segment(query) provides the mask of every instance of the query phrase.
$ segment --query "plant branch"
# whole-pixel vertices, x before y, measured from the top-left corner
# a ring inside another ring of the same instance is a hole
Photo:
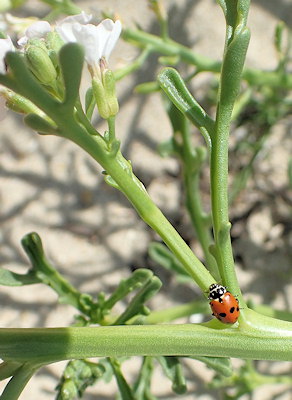
[[[0,357],[6,361],[18,361],[40,363],[49,363],[67,359],[77,359],[91,357],[116,357],[140,355],[156,356],[161,355],[189,355],[254,359],[292,361],[292,323],[261,317],[268,324],[273,326],[273,331],[255,330],[251,329],[245,332],[237,329],[227,328],[218,321],[212,321],[216,329],[196,324],[132,326],[118,326],[87,328],[50,328],[18,329],[0,328]]]
[[[220,61],[216,61],[201,55],[173,40],[169,39],[165,40],[158,36],[147,33],[141,30],[126,29],[125,28],[122,35],[124,40],[133,43],[139,47],[144,46],[151,46],[153,52],[156,52],[168,56],[178,56],[183,61],[189,64],[197,66],[197,72],[203,71],[206,72],[220,73],[222,65]],[[251,85],[266,85],[272,87],[292,88],[292,76],[285,72],[271,71],[265,71],[252,68],[245,68],[242,75],[243,80],[245,80]]]
[[[239,1],[235,4],[227,3],[223,0],[220,0],[224,12],[226,17],[226,41],[219,88],[219,99],[217,108],[215,128],[215,133],[211,138],[211,161],[210,165],[211,185],[211,195],[213,226],[215,245],[213,249],[213,253],[216,259],[223,283],[234,293],[239,296],[240,305],[244,303],[236,277],[234,267],[234,263],[231,243],[230,232],[231,225],[229,221],[228,212],[228,149],[229,133],[233,107],[238,94],[242,70],[249,41],[250,34],[248,30],[245,26],[246,17],[240,13],[240,6],[246,0]]]

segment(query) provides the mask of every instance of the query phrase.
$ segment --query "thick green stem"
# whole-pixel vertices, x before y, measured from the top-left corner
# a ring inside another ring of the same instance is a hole
[[[221,108],[218,112],[218,117],[216,127],[216,133],[212,141],[211,162],[211,192],[212,206],[213,224],[215,243],[215,255],[222,279],[225,284],[234,291],[230,282],[236,282],[236,280],[230,234],[230,229],[231,225],[229,221],[228,212],[228,145],[230,113],[229,118]],[[239,294],[237,289],[235,294]]]
[[[216,116],[215,133],[211,138],[212,143],[211,150],[211,166],[210,170],[211,178],[211,194],[213,225],[215,243],[214,252],[217,262],[222,280],[234,294],[238,295],[240,304],[244,305],[240,290],[235,273],[230,234],[231,225],[229,221],[228,212],[228,147],[229,133],[233,107],[239,91],[242,70],[249,41],[250,35],[249,31],[245,26],[249,4],[248,1],[240,0],[236,3],[226,3],[222,0],[222,6],[226,19],[226,41],[220,81],[218,106]]]
[[[47,328],[25,329],[0,329],[0,357],[7,361],[11,360],[38,363],[49,363],[67,359],[78,359],[92,357],[116,357],[140,355],[156,356],[161,355],[190,355],[220,357],[230,357],[250,359],[277,360],[292,361],[292,348],[291,344],[292,334],[291,323],[274,320],[281,325],[273,332],[252,331],[242,332],[237,329],[212,329],[202,325],[182,324],[178,325],[118,326],[87,328]]]

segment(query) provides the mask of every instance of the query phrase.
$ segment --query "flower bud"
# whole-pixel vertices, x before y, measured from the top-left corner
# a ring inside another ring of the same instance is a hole
[[[64,400],[76,398],[78,395],[78,391],[73,381],[69,380],[67,380],[63,383],[60,393],[61,391],[61,398]]]
[[[58,54],[60,50],[64,44],[64,42],[61,38],[57,32],[52,31],[48,33],[47,34],[45,40],[46,48],[48,49],[48,53],[51,60],[56,69],[57,67],[58,69]]]
[[[108,119],[110,115],[109,116],[109,111],[108,106],[106,100],[105,91],[102,82],[97,78],[93,78],[92,81],[92,86],[93,92],[97,106],[100,116],[105,119]]]
[[[28,66],[32,72],[41,83],[45,85],[49,85],[54,83],[57,77],[57,73],[55,68],[50,58],[47,50],[45,44],[37,40],[37,39],[33,41],[33,44],[29,43],[25,51],[25,55]]]
[[[64,44],[64,41],[63,41],[58,33],[54,31],[50,31],[52,32],[47,33],[45,40],[46,46],[49,50],[55,51],[57,53],[59,52],[61,48]]]
[[[40,109],[27,99],[21,96],[10,90],[6,89],[1,91],[1,95],[5,98],[6,102],[6,107],[18,113],[25,114],[33,113],[36,114],[43,114]]]
[[[107,101],[110,112],[110,116],[114,116],[118,113],[119,109],[118,101],[116,96],[115,85],[115,81],[113,72],[110,70],[106,70],[104,74],[103,75],[103,82]]]
[[[115,92],[115,83],[114,76],[111,70],[105,70],[102,74],[102,81],[98,78],[94,77],[92,80],[92,86],[93,92],[98,109],[99,113],[102,118],[107,119],[111,117],[116,115],[119,109],[117,98]]]

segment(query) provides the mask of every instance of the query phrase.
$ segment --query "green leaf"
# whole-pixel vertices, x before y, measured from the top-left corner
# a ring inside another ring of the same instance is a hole
[[[49,286],[58,294],[60,303],[71,305],[86,315],[90,315],[91,311],[97,305],[94,304],[91,296],[87,294],[81,293],[74,287],[50,264],[45,255],[40,236],[37,233],[33,232],[28,234],[23,238],[21,243],[32,264],[32,271],[38,279],[41,282]]]
[[[5,59],[9,67],[12,72],[12,76],[0,75],[0,82],[4,85],[10,88],[17,93],[25,97],[30,100],[41,109],[52,116],[56,113],[60,104],[41,86],[33,75],[28,69],[22,55],[16,52],[8,52]]]
[[[175,147],[174,143],[173,138],[170,138],[170,139],[163,142],[159,143],[158,148],[158,152],[161,157],[166,157],[173,156],[175,153]]]
[[[230,107],[232,112],[233,105],[239,92],[242,71],[250,38],[250,32],[248,28],[244,28],[240,33],[238,33],[230,43],[226,50],[222,67],[221,77],[220,92],[220,98],[219,103],[222,107],[226,105]]]
[[[160,64],[167,66],[173,66],[178,64],[180,60],[180,57],[177,55],[173,55],[175,56],[160,56],[158,60]]]
[[[130,293],[146,284],[152,277],[153,275],[152,271],[145,269],[140,268],[134,271],[130,277],[126,279],[120,281],[118,287],[105,303],[104,307],[109,310],[119,301],[126,297]]]
[[[13,361],[2,361],[0,365],[0,381],[1,381],[10,377],[15,374],[18,369],[22,366],[22,363],[17,362]]]
[[[0,268],[0,285],[5,286],[20,286],[33,284],[41,282],[33,272],[31,271],[26,274],[20,274],[4,269]]]
[[[158,277],[152,276],[144,285],[138,293],[134,297],[129,304],[126,309],[117,319],[113,325],[120,325],[124,324],[128,321],[135,316],[140,314],[143,315],[148,315],[150,311],[144,304],[147,301],[152,297],[158,292],[162,285],[162,284]]]
[[[117,382],[119,390],[120,398],[123,400],[135,400],[135,396],[126,380],[123,375],[121,371],[120,364],[116,359],[112,358],[110,358],[110,362]]]
[[[211,118],[202,107],[201,107],[188,90],[183,80],[178,72],[173,68],[164,68],[160,73],[157,78],[160,86],[166,94],[170,100],[186,117],[190,119],[192,123],[202,130],[202,129],[206,131],[211,135],[214,129],[214,122]]]
[[[280,54],[284,53],[283,48],[283,33],[286,27],[285,23],[283,21],[279,21],[276,26],[274,36],[274,44],[277,51]]]
[[[198,356],[190,356],[191,359],[195,359],[202,362],[208,366],[210,368],[214,370],[218,373],[226,377],[230,377],[232,375],[233,371],[232,365],[230,360],[229,358],[225,358]]]
[[[181,365],[178,357],[173,357],[165,356],[163,357],[157,357],[157,359],[161,365],[165,374],[172,382],[172,388],[174,392],[178,394],[182,394],[186,392],[187,389],[186,384],[185,378],[183,374],[182,366]]]
[[[85,98],[85,112],[88,119],[91,120],[95,105],[95,100],[92,87],[91,87],[87,90]]]
[[[79,89],[81,78],[84,59],[84,52],[82,47],[76,43],[67,43],[60,51],[59,56],[63,77],[65,88],[65,98],[63,104],[69,108],[69,109],[73,109],[77,98],[79,94]]]
[[[48,121],[41,117],[35,114],[28,114],[24,119],[25,123],[31,128],[36,131],[42,134],[53,134],[57,135],[58,131],[56,126],[49,123]]]
[[[136,93],[143,94],[147,94],[159,91],[160,89],[160,88],[159,84],[155,81],[153,82],[146,82],[135,86],[134,91]]]
[[[192,278],[189,275],[182,266],[176,258],[174,254],[168,250],[168,249],[164,244],[156,242],[152,242],[149,246],[149,250],[148,251],[151,258],[160,265],[166,269],[171,271],[175,273],[179,281],[184,282],[188,281],[193,282]]]
[[[105,175],[104,179],[106,183],[110,186],[111,186],[116,189],[120,190],[120,186],[118,184],[111,176],[106,173],[106,170],[104,173],[103,171],[104,177]]]
[[[172,126],[173,132],[175,134],[179,132],[180,134],[183,130],[184,121],[185,117],[184,114],[168,99],[166,99],[166,110]]]
[[[25,362],[14,371],[14,374],[10,380],[7,384],[4,390],[1,394],[1,400],[17,400],[21,394],[29,380],[41,365],[34,363]]]
[[[143,362],[139,372],[138,378],[134,384],[133,389],[137,400],[157,400],[157,398],[152,395],[151,395],[150,391],[151,385],[151,380],[153,372],[153,357],[152,357],[146,356],[148,357],[143,357]]]

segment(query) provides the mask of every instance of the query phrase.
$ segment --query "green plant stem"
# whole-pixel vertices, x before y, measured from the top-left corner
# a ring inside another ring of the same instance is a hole
[[[134,30],[125,28],[121,37],[125,40],[135,44],[140,47],[142,46],[151,46],[151,50],[167,56],[178,56],[185,62],[197,66],[197,72],[203,71],[208,72],[220,73],[221,69],[221,62],[213,60],[205,56],[196,53],[192,50],[170,39],[165,40],[158,36],[139,30]],[[292,88],[292,75],[283,73],[259,70],[251,68],[245,68],[242,75],[242,78],[252,85],[267,85],[271,87],[277,87]]]
[[[58,118],[57,124],[62,127],[62,131],[64,136],[76,143],[93,157],[97,161],[101,164],[106,171],[118,185],[121,190],[133,205],[142,219],[153,229],[157,232],[177,258],[182,264],[190,275],[197,283],[202,290],[206,291],[210,285],[214,280],[207,270],[187,245],[178,233],[152,201],[141,183],[129,169],[129,164],[122,156],[120,152],[116,156],[111,156],[108,152],[104,140],[98,136],[93,136],[88,134],[78,125],[71,121],[64,121]]]
[[[283,320],[292,322],[292,313],[291,311],[283,310],[278,310],[266,305],[255,305],[250,302],[247,302],[249,307],[255,311],[266,316]]]
[[[40,281],[50,286],[59,296],[59,301],[65,304],[69,304],[86,315],[88,314],[91,307],[93,307],[93,302],[90,296],[81,293],[74,287],[50,264],[45,255],[42,245],[42,241],[37,233],[29,233],[22,240],[22,245],[32,264],[32,271],[39,280]]]
[[[175,306],[168,308],[155,311],[151,312],[147,317],[143,318],[143,324],[154,324],[170,322],[183,317],[188,317],[195,313],[210,314],[210,309],[208,304],[203,300],[189,302],[182,305]],[[250,308],[256,312],[272,318],[288,321],[292,322],[292,312],[287,311],[283,310],[276,310],[269,306],[265,305],[255,305],[249,301],[247,303]]]
[[[170,322],[180,318],[187,317],[193,314],[198,313],[205,314],[210,313],[210,308],[206,301],[194,301],[182,305],[171,307],[167,309],[160,310],[151,312],[152,313],[143,320],[143,324],[156,324]]]
[[[226,40],[219,87],[219,97],[216,115],[215,133],[211,138],[212,145],[211,150],[210,175],[211,177],[211,197],[213,224],[213,229],[215,242],[214,253],[223,282],[232,292],[238,296],[242,308],[245,304],[240,291],[235,272],[233,255],[231,243],[230,231],[231,225],[229,221],[228,210],[228,158],[229,132],[233,109],[239,90],[242,71],[250,36],[249,30],[245,27],[249,4],[249,0],[239,0],[238,3],[226,3],[225,0],[221,0],[221,4],[226,18]]]
[[[113,371],[119,389],[120,395],[122,400],[136,400],[135,396],[122,373],[120,364],[117,359],[112,357],[108,357],[107,359],[109,362]]]
[[[190,355],[220,357],[228,357],[252,359],[292,361],[292,324],[288,322],[274,320],[274,331],[258,331],[249,330],[248,334],[237,329],[228,328],[222,329],[213,329],[206,326],[190,324],[168,325],[156,325],[118,326],[90,328],[50,328],[18,329],[0,328],[0,355],[2,359],[35,363],[49,363],[67,359],[76,359],[92,357],[116,357],[140,355],[156,356],[161,355]],[[220,324],[218,320],[213,322]],[[269,319],[265,318],[270,325]]]
[[[207,57],[199,55],[194,52],[188,48],[170,39],[165,40],[159,36],[153,35],[140,30],[124,29],[122,35],[123,39],[130,42],[133,42],[139,46],[143,45],[146,46],[151,46],[154,51],[167,56],[178,56],[184,61],[191,64],[196,65],[199,70],[203,70],[215,72],[220,72],[221,63],[217,61],[212,60]]]
[[[154,366],[153,365],[153,358],[151,357],[144,357],[142,366],[139,372],[139,375],[134,385],[134,390],[135,394],[138,399],[142,399],[145,398],[146,400],[155,399],[157,399],[155,397],[150,394],[151,397],[147,396],[150,388],[151,386],[151,380]]]
[[[102,137],[98,131],[92,126],[88,118],[84,112],[82,107],[80,98],[78,97],[77,101],[76,101],[75,105],[77,116],[77,117],[87,131],[92,135],[100,135],[100,137]]]
[[[113,143],[113,142],[115,139],[115,117],[113,117],[115,116],[111,117],[107,120],[108,124],[109,140],[109,144]]]
[[[17,371],[6,386],[1,396],[1,400],[17,400],[28,382],[33,375],[36,371],[36,370],[40,368],[40,364],[29,363],[25,362]]]
[[[194,150],[192,146],[188,120],[184,117],[183,119],[182,134],[183,142],[182,149],[183,155],[181,159],[183,164],[183,174],[186,192],[186,203],[189,214],[197,236],[203,251],[205,260],[209,270],[217,281],[219,277],[216,261],[209,249],[213,241],[211,234],[207,216],[204,212],[202,206],[199,187],[200,169],[203,160],[199,160],[200,156],[199,151],[194,159]]]
[[[215,241],[215,255],[223,282],[228,285],[228,287],[234,291],[234,286],[229,283],[236,281],[234,270],[234,264],[230,234],[230,229],[231,225],[229,221],[228,212],[228,141],[229,133],[230,113],[226,113],[224,109],[220,108],[217,118],[216,133],[212,140],[211,163],[210,173],[211,175],[211,197],[214,235]],[[238,294],[239,289],[237,288],[236,294]]]
[[[114,76],[116,81],[120,80],[131,73],[142,67],[149,56],[153,50],[152,50],[151,46],[145,48],[137,58],[133,62],[128,64],[124,67],[115,71],[114,72]]]
[[[7,362],[1,362],[0,367],[0,381],[1,381],[10,377],[15,374],[18,369],[22,367],[22,363],[14,362],[15,361],[11,361]]]
[[[66,97],[63,103],[59,103],[49,96],[31,76],[18,54],[9,53],[7,59],[15,75],[21,74],[22,79],[16,81],[13,77],[0,75],[1,83],[21,94],[37,104],[58,126],[57,136],[62,136],[72,141],[82,148],[105,169],[106,173],[110,178],[108,182],[121,190],[133,205],[142,219],[159,234],[165,243],[176,256],[188,273],[197,283],[202,290],[206,291],[214,280],[208,271],[187,245],[178,233],[153,202],[147,193],[145,188],[133,173],[130,162],[124,159],[119,149],[119,143],[116,139],[109,143],[102,136],[89,134],[75,119],[73,109],[78,94],[79,84],[81,77],[83,58],[83,53],[80,47],[74,44],[66,44],[60,53],[60,60],[63,70]],[[74,60],[77,77],[72,84],[72,71],[71,64]]]
[[[217,265],[215,259],[209,250],[210,246],[213,242],[210,230],[208,224],[207,219],[208,221],[207,215],[203,212],[202,207],[201,200],[199,194],[199,174],[197,173],[191,175],[188,171],[184,170],[184,178],[186,190],[186,201],[188,210],[197,236],[202,248],[204,255],[205,260],[209,270],[214,278],[218,281],[219,278]]]

